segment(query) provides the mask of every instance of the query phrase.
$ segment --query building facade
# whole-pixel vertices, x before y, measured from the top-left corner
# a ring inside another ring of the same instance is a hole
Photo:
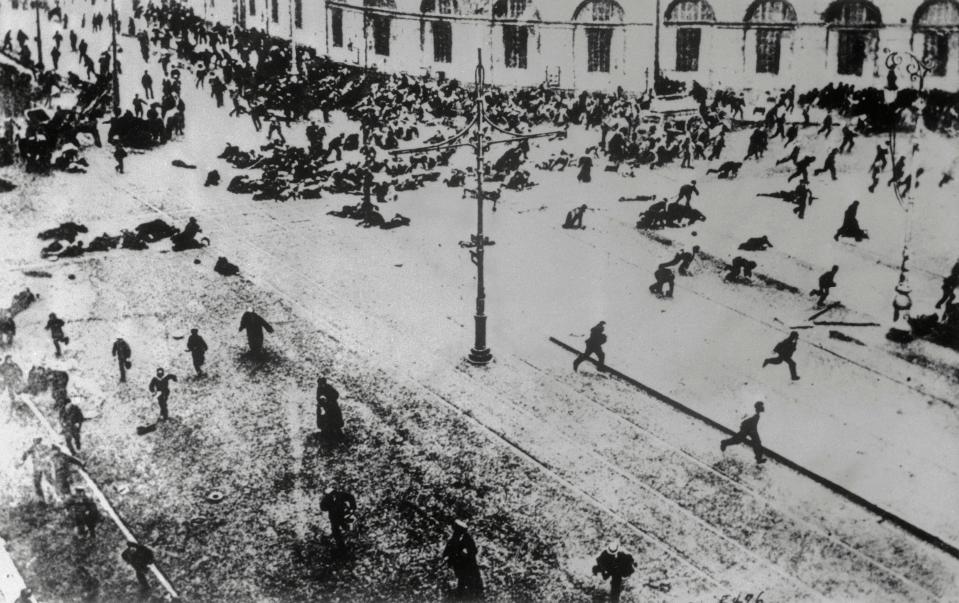
[[[641,91],[650,87],[657,68],[667,78],[758,91],[796,85],[804,89],[837,80],[862,85],[884,85],[888,51],[910,51],[933,67],[925,86],[954,90],[959,88],[959,0],[209,0],[184,0],[213,20],[261,29],[312,47],[336,61],[393,72],[449,77],[471,82],[479,49],[487,68],[487,81],[500,85],[532,86],[544,84],[572,89]]]

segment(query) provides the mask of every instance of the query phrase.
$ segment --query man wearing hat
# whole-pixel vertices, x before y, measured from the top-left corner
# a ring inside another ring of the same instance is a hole
[[[474,540],[468,531],[466,522],[461,519],[453,521],[453,534],[444,549],[443,556],[446,560],[448,565],[452,568],[457,579],[456,595],[460,597],[474,597],[482,594],[484,587],[477,560],[478,549]]]
[[[754,405],[755,413],[741,422],[739,432],[731,438],[726,439],[721,442],[721,450],[723,453],[728,446],[749,442],[753,448],[757,464],[765,463],[761,441],[758,432],[758,423],[761,413],[764,412],[764,403],[758,400]]]
[[[606,342],[607,338],[604,332],[605,326],[605,321],[601,321],[591,329],[590,334],[586,341],[586,348],[584,352],[574,360],[573,366],[574,372],[578,370],[578,366],[592,354],[596,354],[598,361],[598,370],[603,371],[605,370],[604,362],[605,356],[601,346]]]
[[[112,347],[112,355],[117,358],[120,376],[120,382],[122,383],[126,381],[126,371],[130,368],[132,364],[130,360],[132,353],[130,346],[123,338],[117,338]]]
[[[608,544],[606,549],[597,557],[596,564],[592,569],[593,575],[600,574],[604,580],[609,578],[611,587],[610,596],[610,601],[618,603],[623,587],[623,580],[634,573],[635,567],[634,558],[629,554],[621,550],[618,541],[613,541]]]
[[[150,585],[147,578],[147,574],[150,565],[154,563],[155,559],[153,552],[148,548],[133,541],[127,541],[127,547],[121,554],[121,558],[134,569],[137,580],[140,586],[141,593],[146,593],[150,591]]]
[[[346,549],[345,537],[348,532],[353,521],[356,508],[356,499],[350,492],[336,490],[331,486],[326,489],[320,504],[320,509],[327,512],[331,527],[332,536],[338,549],[342,551]]]
[[[168,413],[167,403],[170,392],[169,385],[170,381],[178,381],[176,375],[172,374],[166,374],[162,368],[156,369],[156,376],[150,382],[148,388],[151,393],[157,394],[157,400],[160,410],[160,420],[166,420],[169,418]]]
[[[81,448],[81,428],[85,418],[81,409],[67,397],[66,402],[60,411],[60,421],[63,435],[65,436],[67,446],[71,454],[76,455]]]
[[[198,378],[204,376],[202,367],[205,362],[205,353],[208,347],[204,339],[199,334],[197,328],[193,328],[187,342],[187,349],[191,354],[194,367]]]
[[[69,338],[64,335],[63,328],[65,324],[63,320],[57,317],[56,313],[50,313],[48,322],[45,326],[45,329],[50,331],[56,352],[56,357],[61,357],[61,352],[60,343],[69,344]]]

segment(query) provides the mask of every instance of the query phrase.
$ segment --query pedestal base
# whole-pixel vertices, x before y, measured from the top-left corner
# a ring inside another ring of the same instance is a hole
[[[466,360],[471,364],[476,365],[487,365],[492,359],[492,355],[489,348],[478,349],[472,348]]]

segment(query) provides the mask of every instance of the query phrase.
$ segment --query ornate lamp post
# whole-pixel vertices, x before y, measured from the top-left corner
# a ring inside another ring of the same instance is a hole
[[[460,243],[464,247],[470,249],[471,260],[477,266],[477,292],[476,299],[474,343],[467,358],[470,363],[476,365],[485,365],[493,359],[486,340],[486,329],[484,265],[485,247],[494,243],[484,235],[484,201],[487,197],[483,190],[484,180],[485,156],[488,149],[494,145],[511,143],[546,137],[561,137],[567,134],[563,130],[532,134],[525,134],[509,131],[492,123],[486,115],[484,91],[485,85],[485,70],[482,63],[482,52],[478,48],[478,62],[475,72],[475,94],[472,117],[465,128],[450,138],[434,145],[424,147],[394,151],[393,154],[407,154],[437,151],[460,147],[469,147],[474,151],[476,163],[477,230],[468,243]],[[490,130],[494,130],[507,136],[507,138],[493,141],[489,136]]]
[[[893,112],[889,135],[889,142],[891,159],[893,166],[897,162],[896,135],[899,113],[891,108],[898,98],[897,68],[903,65],[911,81],[918,82],[919,97],[913,106],[916,118],[916,123],[911,135],[906,166],[903,174],[912,179],[912,186],[904,193],[898,182],[893,183],[892,187],[897,200],[904,211],[905,220],[904,239],[899,276],[893,301],[893,325],[887,333],[887,339],[902,343],[912,341],[912,331],[908,321],[912,303],[909,279],[909,265],[912,228],[910,212],[914,203],[912,192],[915,188],[920,171],[916,154],[918,134],[923,131],[922,113],[925,103],[921,96],[923,92],[925,78],[934,66],[931,61],[923,61],[910,52],[890,52],[886,57],[885,64],[887,68],[887,85],[883,92],[887,104]]]

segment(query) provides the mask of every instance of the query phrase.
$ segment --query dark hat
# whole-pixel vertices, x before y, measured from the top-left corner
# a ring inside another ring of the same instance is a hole
[[[754,405],[755,409],[761,411],[765,409],[763,401],[757,401]]]

